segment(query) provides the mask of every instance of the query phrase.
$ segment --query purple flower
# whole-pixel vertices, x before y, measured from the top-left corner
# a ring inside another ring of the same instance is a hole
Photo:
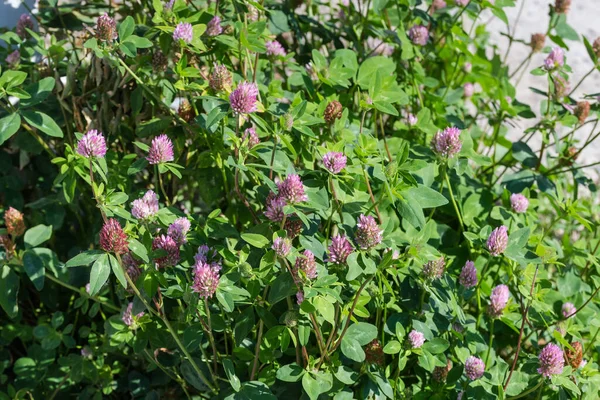
[[[143,197],[132,202],[132,215],[136,218],[141,220],[145,220],[153,216],[157,213],[159,208],[158,199],[156,193],[151,190],[148,190]]]
[[[485,365],[483,361],[479,358],[474,356],[469,356],[465,362],[465,368],[464,368],[466,376],[471,380],[475,380],[480,378],[483,376],[485,369]]]
[[[577,309],[574,305],[573,303],[567,302],[563,304],[562,309],[562,313],[565,319],[569,318],[570,317],[576,313]]]
[[[293,271],[295,280],[298,280],[300,277],[299,271],[303,271],[304,275],[309,279],[313,279],[317,278],[317,267],[314,255],[310,250],[305,250],[302,254],[296,258],[295,266]]]
[[[488,308],[488,314],[493,318],[497,318],[501,316],[508,302],[510,293],[508,286],[502,284],[495,287],[492,291],[490,297],[490,304]]]
[[[328,258],[328,262],[339,265],[346,264],[346,261],[349,255],[353,252],[353,248],[346,236],[342,235],[337,235],[332,238],[331,243],[328,248],[329,252]]]
[[[432,150],[439,156],[443,158],[450,158],[454,157],[458,153],[459,153],[462,147],[462,143],[460,139],[460,135],[461,131],[455,127],[449,127],[442,131],[436,133],[432,140],[431,145]]]
[[[113,252],[116,254],[123,254],[128,252],[128,245],[127,236],[117,219],[111,218],[104,224],[100,232],[100,245],[103,250],[107,252]]]
[[[19,50],[15,50],[7,56],[5,60],[7,64],[11,67],[13,67],[17,66],[20,62],[20,54]]]
[[[275,39],[274,41],[270,41],[265,43],[266,47],[266,52],[268,56],[273,57],[284,57],[286,56],[286,52],[282,45],[277,41]]]
[[[206,33],[207,35],[212,37],[220,35],[223,31],[223,29],[220,24],[221,24],[221,20],[220,17],[216,16],[211,19],[207,25]]]
[[[250,150],[252,148],[261,142],[254,128],[250,127],[245,130],[242,139],[243,142],[247,140],[247,145]]]
[[[181,217],[176,219],[173,223],[169,225],[168,230],[168,235],[180,246],[186,243],[187,241],[186,235],[190,229],[191,225],[190,221],[186,217]]]
[[[559,47],[554,47],[544,61],[544,67],[548,70],[552,70],[563,66],[564,62],[564,54],[563,50]]]
[[[88,346],[84,346],[81,350],[81,356],[85,358],[93,358],[93,353],[92,349]]]
[[[508,243],[508,228],[503,225],[502,226],[495,228],[491,233],[487,241],[487,247],[489,251],[492,256],[497,256],[501,254],[506,250]]]
[[[280,222],[284,219],[284,214],[283,209],[286,204],[286,200],[280,196],[276,195],[272,192],[267,196],[265,203],[266,203],[266,209],[264,213],[266,217],[270,220],[274,222]]]
[[[443,8],[447,7],[445,0],[434,0],[432,3],[432,10],[435,11],[439,10]]]
[[[152,244],[152,250],[157,251],[165,252],[166,254],[160,256],[155,259],[155,262],[158,268],[163,268],[170,267],[175,265],[179,262],[180,256],[180,252],[178,244],[170,236],[164,235],[160,235],[155,237]]]
[[[414,126],[417,124],[418,120],[418,118],[414,115],[411,113],[409,113],[407,117],[407,122],[409,126]]]
[[[471,83],[467,83],[463,85],[464,92],[464,96],[467,98],[472,97],[474,93],[474,85]]]
[[[355,239],[357,243],[361,249],[366,250],[371,248],[381,243],[382,239],[382,235],[383,231],[379,227],[375,220],[372,216],[366,216],[362,214],[358,217],[357,225],[357,229]]]
[[[424,264],[422,273],[426,280],[431,282],[442,277],[444,272],[445,266],[445,261],[443,257],[439,258],[428,262]]]
[[[563,352],[560,347],[552,343],[550,343],[542,349],[538,358],[539,359],[540,367],[537,371],[545,377],[549,377],[553,375],[561,374],[563,370],[564,364],[564,359]]]
[[[204,245],[199,246],[196,254],[194,257],[196,263],[200,262],[207,263],[214,263],[218,264],[220,269],[221,261],[216,259],[218,254],[216,250],[210,248],[208,245],[204,244]]]
[[[298,291],[296,294],[297,304],[300,305],[301,305],[304,300],[304,295],[302,291]]]
[[[305,193],[304,187],[302,182],[300,178],[297,174],[290,174],[281,182],[277,183],[279,194],[287,203],[292,204],[299,203],[308,199],[307,195]]]
[[[16,26],[16,32],[18,36],[22,39],[26,39],[29,35],[26,29],[33,30],[34,26],[33,22],[29,14],[22,14],[19,19]]]
[[[116,27],[116,23],[114,19],[110,17],[105,13],[97,19],[96,30],[96,39],[103,41],[111,41],[117,39],[118,35]]]
[[[289,239],[285,238],[277,237],[274,241],[272,247],[272,248],[275,252],[276,255],[281,258],[285,258],[289,253],[291,249],[291,242]]]
[[[216,291],[219,284],[221,266],[217,263],[208,263],[200,261],[197,261],[194,267],[194,281],[192,285],[192,290],[197,293],[198,293],[200,298],[209,298],[213,296]]]
[[[140,263],[128,252],[122,255],[122,262],[127,274],[134,283],[137,281],[142,272],[139,267]],[[132,288],[128,288],[128,292],[129,290]]]
[[[140,317],[144,316],[144,312],[143,311],[134,316],[132,315],[133,303],[134,302],[130,302],[127,307],[124,311],[122,315],[122,320],[126,325],[132,327],[130,326],[134,325],[135,319],[142,318]]]
[[[161,134],[152,140],[152,144],[149,150],[148,156],[146,158],[149,163],[153,165],[172,161],[174,160],[173,145],[172,141],[165,134]]]
[[[469,62],[465,62],[463,66],[463,71],[466,73],[470,73],[472,70],[472,64]]]
[[[167,11],[168,11],[172,10],[175,0],[169,0],[164,6],[164,10]]]
[[[347,159],[343,153],[339,152],[329,152],[324,155],[323,159],[323,163],[324,167],[332,173],[337,174],[346,167]]]
[[[513,193],[510,197],[511,206],[514,212],[519,213],[523,213],[527,211],[529,205],[529,201],[525,196],[521,194]]]
[[[84,157],[89,158],[99,158],[104,157],[107,151],[106,143],[105,139],[102,134],[95,130],[89,130],[79,141],[77,145],[77,153]]]
[[[462,269],[459,277],[459,281],[462,286],[467,289],[471,288],[476,286],[478,282],[477,275],[477,271],[474,265],[474,261],[467,261]]]
[[[193,27],[190,23],[180,22],[176,27],[173,33],[173,40],[177,42],[182,41],[186,43],[190,43],[193,39]]]
[[[464,7],[465,6],[469,3],[470,0],[455,0],[455,4],[458,6]]]
[[[245,82],[241,82],[238,86],[229,96],[230,105],[235,115],[236,114],[248,114],[257,111],[257,97],[259,93],[257,85],[255,83]]]
[[[411,27],[408,33],[410,40],[416,45],[425,46],[429,38],[429,31],[425,26],[421,25],[416,25]]]
[[[419,348],[423,345],[426,340],[423,333],[420,332],[414,329],[408,334],[408,340],[412,348]]]

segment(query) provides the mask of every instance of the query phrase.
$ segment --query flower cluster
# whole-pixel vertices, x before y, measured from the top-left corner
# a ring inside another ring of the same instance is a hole
[[[423,265],[423,269],[422,273],[425,279],[430,282],[442,278],[445,268],[445,258],[441,257],[435,260],[429,261]]]
[[[409,38],[415,45],[424,46],[427,44],[429,37],[429,31],[425,26],[421,25],[416,25],[411,27],[408,33]]]
[[[563,304],[562,308],[562,312],[563,316],[565,319],[569,318],[574,315],[577,311],[577,309],[573,303],[567,302]]]
[[[131,212],[134,217],[140,220],[146,220],[152,217],[157,213],[159,209],[158,198],[155,192],[151,190],[148,190],[143,197],[132,202],[132,208]]]
[[[193,27],[190,23],[180,22],[176,27],[173,33],[173,40],[177,42],[181,41],[188,44],[192,42],[193,38]]]
[[[101,133],[96,130],[90,130],[78,141],[77,148],[77,153],[82,156],[88,158],[100,158],[104,157],[107,151],[106,142],[104,137]]]
[[[485,371],[485,365],[483,361],[479,358],[475,356],[469,356],[465,362],[464,372],[468,379],[472,380],[476,380],[482,377]]]
[[[549,71],[563,66],[564,62],[564,54],[563,50],[559,47],[554,47],[544,61],[544,67]]]
[[[305,193],[304,186],[298,174],[289,174],[284,180],[277,183],[279,196],[285,200],[289,204],[294,204],[302,202],[307,200],[308,198]]]
[[[117,39],[118,35],[116,27],[116,23],[114,19],[110,17],[106,13],[98,18],[96,26],[96,38],[101,41],[109,42],[113,40]]]
[[[133,302],[130,302],[126,308],[123,312],[122,316],[122,320],[126,325],[130,327],[135,326],[136,319],[143,317],[145,313],[143,311],[135,315],[133,315]]]
[[[186,236],[190,229],[191,225],[190,221],[185,217],[181,217],[176,219],[173,223],[169,225],[168,230],[168,236],[170,237],[180,246],[188,242]]]
[[[12,207],[10,207],[5,211],[4,218],[6,229],[8,234],[14,237],[20,236],[24,233],[26,228],[25,226],[23,213]]]
[[[431,145],[432,150],[439,156],[446,159],[454,157],[455,155],[459,153],[462,147],[462,142],[460,138],[460,130],[455,127],[450,127],[441,132],[436,133],[432,140]]]
[[[257,97],[259,93],[257,85],[255,83],[245,82],[241,82],[238,86],[229,96],[230,105],[235,115],[236,114],[249,114],[255,112],[257,109]]]
[[[508,243],[508,228],[503,225],[494,229],[489,236],[486,244],[489,251],[492,256],[497,256],[501,254],[506,250]]]
[[[478,284],[477,271],[473,261],[467,261],[463,267],[459,276],[459,281],[462,286],[467,289],[474,287]]]
[[[544,347],[540,353],[538,358],[540,366],[537,371],[544,377],[549,377],[553,375],[561,374],[563,370],[564,364],[564,359],[563,352],[560,347],[553,343],[549,343]]]
[[[219,284],[221,265],[218,263],[210,263],[197,260],[194,266],[194,281],[192,285],[192,290],[198,294],[200,298],[209,298],[213,296],[216,291]]]
[[[291,241],[288,239],[279,237],[274,240],[272,247],[275,253],[278,257],[283,258],[287,257],[287,256],[291,250]]]
[[[167,235],[160,235],[155,237],[152,243],[152,250],[159,254],[154,260],[158,269],[170,267],[175,265],[179,262],[180,258],[180,251],[179,246],[174,239]]]
[[[286,56],[286,52],[282,45],[277,41],[273,41],[269,41],[265,43],[267,55],[271,57],[284,57]]]
[[[209,78],[209,85],[214,91],[218,92],[224,90],[228,90],[232,87],[233,80],[232,76],[228,69],[223,64],[214,63],[213,70]]]
[[[513,193],[510,197],[511,206],[514,212],[519,213],[524,213],[527,211],[529,204],[529,200],[523,195],[519,193]]]
[[[497,318],[501,316],[508,302],[510,293],[508,288],[505,284],[500,284],[493,289],[490,298],[490,304],[488,308],[488,313],[492,318]]]
[[[366,216],[362,214],[358,217],[357,224],[357,230],[355,236],[356,242],[361,249],[366,250],[371,248],[377,245],[382,242],[383,236],[383,232],[378,225],[375,220],[373,216]]]
[[[328,259],[327,261],[331,263],[340,265],[345,264],[349,255],[353,252],[353,248],[350,242],[346,236],[340,235],[336,235],[331,239],[331,243],[328,248],[329,252]]]
[[[17,22],[16,28],[16,32],[18,36],[22,39],[26,39],[29,35],[29,34],[26,29],[33,30],[34,26],[33,22],[30,15],[26,14],[22,14]]]
[[[324,155],[323,160],[323,164],[325,168],[333,174],[337,174],[343,170],[346,166],[347,160],[346,156],[340,152],[329,152]]]
[[[167,135],[163,134],[154,138],[146,158],[150,164],[154,165],[173,161],[174,159],[173,145],[171,140],[169,139]]]
[[[128,252],[128,242],[126,233],[123,230],[119,222],[115,219],[111,218],[106,221],[100,232],[100,245],[105,252],[113,252],[116,254],[123,254]]]
[[[207,25],[206,33],[207,35],[212,37],[220,35],[223,31],[223,29],[221,25],[221,21],[220,17],[216,16],[211,19]]]
[[[293,271],[295,280],[299,282],[302,280],[302,276],[301,277],[300,271],[302,271],[302,275],[311,280],[316,279],[317,277],[317,266],[314,254],[309,250],[305,250],[302,254],[297,257],[296,260]]]
[[[414,329],[408,334],[408,340],[411,347],[412,348],[419,348],[425,343],[426,339],[425,340],[424,334]]]

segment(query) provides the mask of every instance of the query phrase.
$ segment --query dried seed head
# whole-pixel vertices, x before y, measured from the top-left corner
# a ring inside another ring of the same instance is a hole
[[[342,115],[343,107],[339,101],[334,100],[329,103],[326,108],[324,112],[324,120],[325,120],[327,124],[332,124],[336,119],[340,119]]]

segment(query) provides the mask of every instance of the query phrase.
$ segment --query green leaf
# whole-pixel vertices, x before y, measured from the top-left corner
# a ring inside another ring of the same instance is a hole
[[[402,192],[402,195],[409,198],[419,204],[421,208],[430,208],[439,207],[444,205],[448,203],[448,201],[442,194],[435,190],[429,187],[421,185],[415,188],[411,188],[407,190]]]
[[[14,273],[8,265],[3,265],[0,271],[0,305],[10,318],[15,318],[18,313],[18,306],[17,299],[19,288],[19,279],[18,275]]]
[[[242,233],[241,236],[242,239],[251,245],[258,248],[263,248],[267,246],[270,242],[268,238],[261,234],[253,233]]]
[[[0,146],[7,140],[13,136],[18,130],[20,126],[21,122],[21,118],[18,113],[14,113],[1,119],[0,120]]]
[[[143,37],[135,36],[137,35],[132,35],[127,38],[124,42],[124,44],[128,44],[130,43],[134,45],[137,49],[142,48],[148,48],[153,46],[153,43],[148,39]]]
[[[121,266],[116,258],[111,254],[109,254],[109,260],[111,268],[117,279],[122,286],[126,289],[128,285],[123,268]]]
[[[320,386],[318,381],[312,377],[310,373],[306,373],[302,378],[302,385],[306,393],[311,400],[317,400],[321,392],[320,390]]]
[[[120,25],[118,29],[118,34],[120,42],[121,41],[125,41],[133,32],[135,27],[135,23],[133,17],[131,16],[127,16],[127,17]]]
[[[38,291],[40,291],[44,288],[45,270],[44,263],[38,255],[31,250],[27,250],[23,255],[23,265],[26,273]]]
[[[342,339],[341,346],[341,350],[344,355],[350,359],[357,362],[363,362],[365,359],[365,354],[359,342],[355,339],[351,338],[346,335]]]
[[[442,338],[435,338],[430,341],[425,342],[422,347],[422,349],[427,351],[433,354],[440,354],[444,352],[449,346],[449,342],[446,340]]]
[[[384,354],[396,354],[400,352],[402,348],[402,346],[399,341],[393,340],[386,344],[383,350]]]
[[[24,82],[27,77],[27,73],[20,71],[7,70],[7,71],[3,73],[0,77],[0,87],[4,87],[8,89],[19,86]]]
[[[34,105],[38,104],[44,101],[52,92],[54,88],[55,84],[55,79],[52,77],[47,77],[27,87],[26,90],[30,95],[32,97],[21,102],[21,107],[30,107]]]
[[[104,252],[96,250],[90,250],[81,253],[77,255],[68,261],[65,265],[66,268],[81,266],[86,266],[90,264],[100,257]]]
[[[349,326],[345,336],[353,339],[357,341],[361,346],[365,346],[377,337],[377,329],[374,325],[367,323],[363,322],[359,322]]]
[[[285,382],[297,382],[302,378],[306,371],[301,367],[294,363],[283,366],[277,371],[276,375],[277,379],[281,380]]]
[[[135,255],[142,259],[144,262],[148,263],[149,261],[148,253],[146,248],[142,243],[135,239],[129,239],[129,243],[128,246],[129,248],[133,253]]]
[[[27,246],[31,248],[35,247],[43,243],[51,238],[52,234],[52,228],[53,227],[41,224],[29,229],[25,233],[24,237],[24,241]]]
[[[26,110],[22,111],[22,115],[26,122],[30,125],[40,130],[48,135],[52,137],[57,137],[61,138],[64,136],[61,129],[50,116],[39,111],[32,111]]]
[[[293,296],[297,292],[297,288],[292,277],[289,273],[283,273],[279,274],[271,286],[271,290],[269,291],[268,300],[271,305],[273,305],[289,296]]]
[[[231,360],[229,359],[224,359],[223,362],[223,367],[231,385],[233,389],[237,392],[239,392],[241,388],[241,384],[240,380],[235,373],[235,369],[233,364]]]
[[[131,165],[128,169],[127,172],[128,175],[132,175],[137,173],[145,169],[148,164],[147,160],[144,158],[142,158],[137,160],[133,163]]]
[[[102,287],[106,282],[110,274],[110,270],[108,254],[103,254],[93,263],[90,273],[90,287],[89,294],[93,296],[99,292]]]
[[[397,116],[399,115],[398,111],[395,108],[391,103],[383,101],[374,101],[373,104],[377,110],[378,110],[384,113],[392,115]]]

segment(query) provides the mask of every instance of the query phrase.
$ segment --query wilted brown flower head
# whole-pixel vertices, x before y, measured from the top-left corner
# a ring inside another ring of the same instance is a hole
[[[343,108],[340,102],[334,100],[329,103],[326,108],[324,114],[324,118],[326,122],[326,123],[331,124],[333,123],[335,119],[340,119],[342,115]]]
[[[580,342],[574,342],[570,344],[572,348],[573,346],[573,351],[567,348],[564,349],[565,361],[575,369],[577,369],[582,362],[583,354],[583,348]]]
[[[577,117],[580,124],[583,124],[589,115],[590,111],[590,103],[586,101],[582,101],[578,102],[576,107],[574,111],[574,115]]]
[[[537,52],[541,51],[544,46],[546,37],[545,34],[541,33],[534,33],[536,34],[532,34],[530,44],[531,48],[533,52]]]

